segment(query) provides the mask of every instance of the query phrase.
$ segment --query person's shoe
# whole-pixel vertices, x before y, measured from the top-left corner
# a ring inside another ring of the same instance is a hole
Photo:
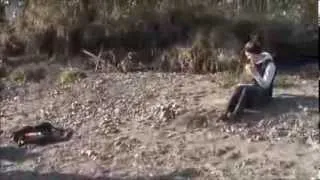
[[[221,121],[228,121],[231,115],[231,113],[229,112],[227,113],[223,113],[223,114],[219,116],[218,120]]]
[[[235,115],[237,114],[232,113],[228,113],[228,120],[231,121],[235,121],[237,116]]]

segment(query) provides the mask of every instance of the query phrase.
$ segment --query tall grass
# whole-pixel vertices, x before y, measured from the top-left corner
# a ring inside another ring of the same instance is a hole
[[[138,61],[163,61],[167,58],[174,62],[168,63],[169,69],[173,70],[193,72],[216,72],[237,67],[240,49],[250,34],[268,22],[275,20],[292,24],[311,24],[317,21],[317,15],[316,2],[312,0],[284,0],[280,1],[264,0],[173,0],[66,0],[49,0],[45,1],[35,0],[26,2],[23,14],[14,21],[12,27],[1,31],[16,36],[27,45],[27,50],[37,54],[39,50],[44,49],[49,52],[69,56],[69,51],[82,42],[87,32],[88,37],[85,41],[96,41],[88,44],[94,44],[97,50],[99,43],[105,43],[107,47],[112,47],[116,57],[118,57],[116,64],[124,58],[128,51],[135,51],[139,54],[153,54]],[[172,34],[177,31],[180,37],[181,31],[174,28],[189,27],[187,35],[181,43],[181,39],[173,40],[177,36]],[[88,29],[92,23],[101,25],[103,30],[97,33],[96,28],[88,33]],[[171,17],[175,17],[176,26],[171,26]],[[157,35],[152,34],[156,25],[158,25]],[[155,41],[157,45],[152,45],[149,41]],[[125,48],[125,54],[121,49]],[[144,49],[135,48],[139,46]],[[137,32],[142,31],[142,35]],[[154,55],[154,51],[159,52]]]

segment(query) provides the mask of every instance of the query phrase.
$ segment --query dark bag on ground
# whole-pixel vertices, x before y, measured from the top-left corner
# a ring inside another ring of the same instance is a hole
[[[27,144],[45,145],[47,144],[54,143],[62,141],[65,141],[71,138],[72,134],[72,130],[71,129],[67,129],[57,128],[48,122],[44,122],[40,124],[35,126],[26,126],[12,133],[12,137],[14,142],[15,142],[20,146]]]

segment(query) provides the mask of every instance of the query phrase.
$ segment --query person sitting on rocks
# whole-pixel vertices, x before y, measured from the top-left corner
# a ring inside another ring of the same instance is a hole
[[[236,86],[235,90],[230,99],[228,103],[225,111],[220,118],[222,120],[229,120],[233,119],[241,114],[245,108],[255,108],[260,106],[265,105],[272,99],[273,91],[273,82],[275,78],[276,74],[276,67],[273,61],[273,57],[268,52],[262,51],[261,44],[257,39],[253,39],[245,44],[244,51],[245,57],[250,62],[245,66],[245,70],[250,79],[249,83],[241,83]]]

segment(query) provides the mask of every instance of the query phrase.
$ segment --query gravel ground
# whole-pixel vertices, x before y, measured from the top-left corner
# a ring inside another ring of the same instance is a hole
[[[1,92],[0,113],[2,134],[0,148],[0,159],[1,165],[0,180],[15,179],[115,179],[165,179],[180,180],[197,179],[238,180],[247,179],[254,180],[289,179],[306,180],[320,178],[320,157],[319,134],[316,123],[319,121],[318,80],[301,79],[297,76],[286,77],[294,83],[289,87],[283,88],[277,86],[274,101],[268,107],[255,111],[250,111],[237,123],[229,124],[217,121],[217,116],[223,109],[232,91],[232,87],[226,88],[221,82],[224,74],[210,75],[200,75],[146,72],[124,74],[118,73],[92,73],[86,78],[69,86],[62,87],[44,80],[39,83],[28,83],[22,86],[9,86]],[[69,141],[43,146],[30,145],[19,149],[10,139],[11,132],[25,125],[35,125],[43,121],[48,121],[58,127],[72,128],[75,132]]]

